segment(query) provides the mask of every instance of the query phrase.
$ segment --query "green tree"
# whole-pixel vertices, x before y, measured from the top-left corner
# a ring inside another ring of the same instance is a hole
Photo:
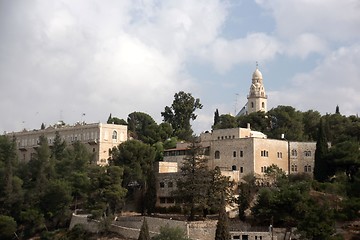
[[[53,180],[48,183],[43,196],[41,196],[40,201],[40,207],[44,215],[46,220],[49,222],[51,227],[63,227],[70,218],[71,214],[70,213],[70,206],[72,198],[71,195],[71,189],[69,183],[65,181],[61,180]]]
[[[243,177],[244,181],[240,182],[238,186],[239,192],[238,202],[239,212],[239,219],[243,221],[247,220],[246,219],[246,216],[245,212],[250,206],[251,202],[258,190],[258,187],[256,183],[256,177],[252,174],[248,174]]]
[[[305,112],[303,112],[304,133],[304,140],[310,141],[314,141],[317,139],[318,129],[320,121],[321,115],[318,111],[309,110]]]
[[[148,173],[145,190],[145,195],[143,199],[144,200],[143,207],[144,205],[143,213],[145,213],[145,212],[149,215],[150,215],[155,212],[155,208],[157,199],[156,190],[156,183],[155,170],[153,169]]]
[[[218,220],[216,228],[215,236],[215,240],[228,240],[230,239],[230,235],[228,221],[228,217],[225,208],[225,201],[223,201],[221,206],[220,209]]]
[[[89,170],[90,186],[88,195],[87,208],[91,210],[95,218],[99,218],[102,216],[109,216],[113,215],[117,212],[122,208],[127,191],[125,188],[121,187],[123,178],[123,168],[116,166],[103,167],[97,166],[92,166]],[[104,219],[104,223],[106,223],[106,219]]]
[[[142,227],[141,225],[140,233],[138,239],[139,240],[148,240],[152,239],[150,237],[147,221],[145,217],[143,219]]]
[[[233,116],[229,114],[222,114],[219,118],[219,120],[217,124],[215,125],[213,125],[213,129],[221,129],[232,128],[236,128],[237,126],[236,118]]]
[[[15,141],[8,138],[4,136],[0,136],[0,214],[15,216],[19,217],[20,208],[23,202],[24,194],[22,186],[23,182],[16,174],[17,169],[18,161],[15,148]]]
[[[10,239],[8,240],[14,239],[16,233],[17,225],[16,221],[11,217],[9,216],[4,215],[0,215],[0,239],[4,239],[5,240]]]
[[[270,119],[267,114],[261,111],[257,112],[254,112],[247,115],[243,115],[238,117],[237,120],[238,123],[237,124],[238,126],[246,129],[249,123],[251,128],[253,130],[259,131],[264,133],[268,133],[270,126]]]
[[[159,127],[151,116],[145,113],[141,112],[134,112],[128,115],[128,129],[131,133],[133,138],[136,139],[140,140],[145,143],[152,144],[153,144],[160,140],[159,131]]]
[[[209,188],[207,198],[207,204],[204,210],[205,210],[203,216],[206,217],[208,210],[209,209],[215,212],[219,212],[221,207],[222,207],[222,201],[225,201],[225,204],[229,204],[234,202],[234,191],[233,193],[234,186],[234,182],[230,181],[230,177],[224,176],[222,175],[219,167],[215,167],[215,169],[211,170],[210,173],[210,177]]]
[[[181,229],[179,227],[173,228],[167,225],[165,226],[160,227],[160,234],[152,238],[152,240],[189,240],[189,238],[187,237],[185,232]]]
[[[220,117],[218,109],[216,109],[214,113],[214,121],[213,128],[214,130],[214,126],[216,126],[220,121]]]
[[[111,160],[112,164],[116,165],[124,168],[124,173],[123,185],[126,189],[131,185],[137,184],[143,187],[146,181],[148,175],[152,168],[155,156],[155,150],[150,146],[139,141],[135,140],[130,140],[123,143],[116,148],[112,149],[112,155]]]
[[[269,137],[272,138],[279,139],[283,133],[288,140],[294,141],[298,141],[303,140],[304,136],[303,135],[304,133],[303,116],[301,112],[290,106],[278,106],[277,108],[273,108],[267,113],[271,120],[271,130],[269,133]]]
[[[66,144],[65,140],[62,140],[60,135],[58,131],[55,132],[55,137],[53,143],[53,145],[51,149],[51,157],[59,161],[63,159],[64,155],[65,147],[66,149]]]
[[[354,181],[354,176],[358,171],[360,164],[360,152],[359,147],[360,147],[358,142],[348,141],[338,143],[331,147],[327,156],[328,162],[333,168],[332,175],[339,171],[345,172],[348,177],[349,181]]]
[[[313,240],[324,239],[324,240],[331,239],[331,237],[335,231],[335,224],[333,214],[333,212],[328,206],[324,205],[322,206],[313,200],[309,200],[311,201],[306,204],[306,209],[301,213],[301,217],[299,218],[299,222],[297,226],[298,231],[302,237],[302,238],[307,239]]]
[[[171,107],[166,106],[164,112],[160,112],[163,117],[164,121],[170,123],[174,131],[174,135],[184,140],[190,140],[193,132],[191,128],[190,120],[195,120],[197,116],[194,112],[198,109],[202,109],[203,105],[201,104],[199,99],[195,99],[190,93],[186,93],[181,91],[174,95],[174,99]]]
[[[322,182],[326,180],[329,177],[330,171],[326,157],[328,153],[328,146],[327,139],[325,133],[323,119],[321,119],[319,128],[318,132],[318,136],[316,146],[315,154],[314,171],[314,178],[318,181]]]
[[[189,212],[189,217],[188,217],[190,221],[194,220],[196,211],[197,209],[203,212],[207,207],[207,198],[210,187],[211,179],[211,174],[207,166],[207,160],[203,154],[204,149],[194,139],[189,146],[187,150],[188,154],[189,155],[184,158],[183,165],[181,168],[181,173],[182,177],[177,181],[177,190],[175,194],[178,198],[184,201],[184,206],[186,211]]]
[[[112,117],[112,116],[111,112],[108,118],[107,123],[107,124],[111,124],[122,125],[127,125],[127,122],[123,119],[118,118],[116,117]]]

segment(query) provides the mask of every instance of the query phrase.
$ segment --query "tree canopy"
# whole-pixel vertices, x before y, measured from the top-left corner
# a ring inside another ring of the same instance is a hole
[[[173,129],[173,136],[176,136],[181,139],[185,140],[189,140],[191,137],[193,132],[191,128],[190,120],[195,120],[198,116],[194,113],[198,109],[202,109],[203,105],[200,103],[200,99],[195,99],[190,93],[186,93],[181,91],[174,95],[174,99],[171,106],[166,106],[164,112],[161,112],[162,118],[163,116],[164,122],[170,123]]]

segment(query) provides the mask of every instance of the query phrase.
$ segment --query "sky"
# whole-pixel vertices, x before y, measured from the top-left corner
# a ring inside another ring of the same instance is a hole
[[[268,109],[282,105],[291,106],[301,111],[316,110],[323,114],[334,112],[337,104],[342,115],[357,115],[360,110],[360,0],[155,0],[0,0],[0,133],[40,128],[42,122],[49,126],[61,120],[71,125],[78,121],[95,122],[106,122],[109,114],[126,120],[128,115],[134,111],[147,113],[158,123],[162,122],[161,112],[173,102],[175,92],[184,91],[199,99],[204,108],[196,111],[197,118],[192,124],[196,133],[212,129],[214,110],[218,109],[220,114],[234,114],[245,105],[257,61],[268,97]]]

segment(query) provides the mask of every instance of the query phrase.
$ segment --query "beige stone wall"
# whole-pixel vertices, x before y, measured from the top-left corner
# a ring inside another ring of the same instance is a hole
[[[290,173],[305,173],[312,174],[314,169],[314,161],[316,146],[316,142],[290,142],[290,163],[289,165],[290,169]]]
[[[176,190],[177,186],[177,182],[178,180],[181,176],[182,175],[178,172],[179,173],[157,173],[156,176],[156,185],[157,199],[156,206],[161,207],[167,207],[175,205],[175,199],[173,198],[173,194],[172,192]]]
[[[236,139],[229,139],[212,141],[211,143],[209,161],[209,167],[213,169],[217,166],[222,170],[228,171],[233,170],[239,171],[239,178],[241,178],[248,174],[254,174],[254,161],[253,163],[254,152],[252,148],[253,142],[253,138],[238,138]],[[218,159],[215,156],[217,151],[219,155]]]
[[[254,172],[260,175],[264,175],[265,169],[273,164],[277,165],[281,169],[287,173],[288,171],[288,145],[287,141],[282,140],[270,139],[264,139],[254,138],[254,143],[253,147],[254,155]]]
[[[105,124],[98,123],[88,124],[83,123],[83,124],[78,123],[73,126],[66,125],[64,126],[51,126],[43,130],[37,130],[17,132],[7,134],[10,138],[15,137],[18,151],[17,152],[20,161],[29,161],[33,153],[35,153],[38,146],[38,140],[41,135],[44,135],[48,140],[48,145],[52,147],[56,133],[59,132],[61,138],[69,145],[70,145],[76,141],[79,141],[84,144],[91,153],[94,153],[95,157],[94,161],[100,165],[106,165],[109,154],[109,149],[114,147],[127,140],[127,126],[123,125]]]
[[[174,173],[178,172],[178,163],[176,162],[159,162],[155,163],[155,171],[158,173]]]

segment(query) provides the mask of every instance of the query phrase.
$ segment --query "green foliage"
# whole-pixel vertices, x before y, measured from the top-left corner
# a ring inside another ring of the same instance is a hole
[[[303,132],[304,134],[303,116],[301,112],[297,110],[290,106],[279,106],[272,109],[268,112],[268,116],[270,117],[271,121],[271,130],[268,135],[269,138],[273,138],[278,139],[280,138],[282,134],[285,134],[287,140],[300,140],[304,139]]]
[[[181,171],[182,177],[178,180],[177,185],[177,190],[175,193],[178,198],[184,201],[184,206],[186,211],[189,212],[189,220],[192,221],[195,217],[195,213],[196,209],[204,210],[207,209],[207,197],[209,192],[211,181],[211,173],[208,169],[207,164],[207,159],[202,156],[203,149],[194,139],[188,148],[188,155],[184,159],[183,166],[181,167]]]
[[[80,240],[89,239],[89,235],[91,235],[84,229],[83,225],[79,224],[76,224],[71,230],[67,232],[65,237],[60,240]]]
[[[130,131],[133,138],[149,144],[153,144],[159,141],[160,140],[159,131],[159,127],[151,116],[145,113],[141,112],[134,112],[128,115],[128,130]]]
[[[329,207],[325,205],[320,205],[311,199],[306,205],[305,209],[302,211],[297,228],[298,231],[303,238],[315,240],[322,239],[329,239],[335,231],[335,224],[334,220],[333,211],[329,211]]]
[[[136,140],[130,140],[123,143],[116,148],[112,149],[112,155],[111,162],[117,166],[121,166],[124,170],[124,174],[123,185],[126,189],[131,185],[137,185],[144,186],[147,176],[152,169],[153,164],[155,156],[155,150],[148,145]]]
[[[216,228],[215,236],[215,240],[228,240],[230,239],[230,235],[228,221],[228,217],[225,208],[225,201],[223,201],[222,206],[220,209],[218,220]]]
[[[49,220],[55,226],[63,226],[69,220],[71,215],[69,209],[70,211],[70,204],[72,199],[70,186],[68,182],[61,180],[51,180],[48,184],[46,189],[40,199],[40,208],[45,215],[45,218]]]
[[[315,154],[314,171],[314,177],[317,181],[321,181],[322,182],[328,179],[328,178],[331,174],[331,171],[329,166],[327,160],[326,156],[328,152],[328,146],[327,139],[325,133],[324,124],[322,119],[321,118],[318,132],[318,136],[316,146]]]
[[[112,116],[111,112],[108,118],[107,123],[107,124],[111,124],[122,125],[127,125],[127,123],[124,119],[120,119],[116,117],[112,117]]]
[[[320,121],[321,115],[318,111],[309,110],[303,113],[304,135],[304,140],[307,141],[316,141],[318,132],[318,129]]]
[[[213,212],[219,212],[222,205],[222,204],[223,199],[226,203],[232,203],[235,201],[234,196],[233,187],[234,189],[234,182],[230,181],[230,177],[227,177],[222,175],[219,167],[215,167],[215,169],[210,171],[210,180],[207,198],[207,203],[206,208],[210,209]]]
[[[193,132],[191,128],[190,120],[195,120],[197,116],[194,112],[198,109],[202,109],[202,105],[199,99],[195,99],[190,93],[186,93],[181,91],[174,95],[174,99],[171,107],[166,106],[164,112],[160,112],[163,117],[164,121],[170,123],[173,129],[173,136],[176,136],[181,139],[186,140],[190,140]]]
[[[178,141],[179,141],[177,137],[172,137],[170,138],[166,140],[165,140],[163,145],[164,149],[169,149],[176,148],[176,145]]]
[[[247,115],[239,116],[237,120],[238,124],[238,126],[243,128],[247,128],[247,125],[250,124],[251,129],[254,130],[262,132],[266,134],[268,133],[270,126],[270,119],[267,115],[267,114],[261,111],[257,112],[254,112]]]
[[[138,240],[148,240],[152,239],[150,237],[147,221],[145,217],[143,220],[143,223],[141,227],[139,235]]]
[[[220,121],[220,117],[218,109],[216,109],[214,113],[214,123],[212,128],[214,129],[214,125],[215,127]]]
[[[236,118],[233,116],[229,114],[224,114],[220,116],[219,115],[218,122],[212,126],[212,129],[221,129],[232,128],[236,128],[237,126]]]
[[[12,239],[15,237],[15,233],[17,228],[17,224],[15,220],[12,217],[4,215],[0,215],[0,239],[5,239],[3,240]]]
[[[170,227],[167,225],[165,226],[160,227],[160,234],[152,238],[152,240],[189,240],[189,238],[187,238],[185,232],[181,229],[177,227],[175,228]]]
[[[278,225],[286,227],[295,227],[298,221],[297,217],[301,216],[302,211],[304,211],[304,205],[310,198],[309,194],[310,184],[306,182],[295,182],[297,183],[281,182],[283,183],[277,187],[279,188],[264,188],[259,191],[258,199],[255,205],[253,206],[252,211],[255,218],[259,224],[268,224],[272,220],[274,223],[274,225]]]
[[[87,208],[92,210],[95,214],[97,211],[96,217],[102,216],[103,214],[108,215],[114,214],[121,209],[124,203],[124,199],[128,190],[120,186],[122,185],[123,169],[118,166],[111,166],[103,168],[95,166],[90,169],[89,175],[90,181],[90,186],[88,195],[88,199]]]
[[[358,170],[360,163],[360,157],[359,142],[345,141],[336,144],[330,148],[330,150],[327,156],[328,162],[333,168],[333,172],[339,172],[337,171],[345,172],[348,177],[349,181],[354,181],[354,176]]]

